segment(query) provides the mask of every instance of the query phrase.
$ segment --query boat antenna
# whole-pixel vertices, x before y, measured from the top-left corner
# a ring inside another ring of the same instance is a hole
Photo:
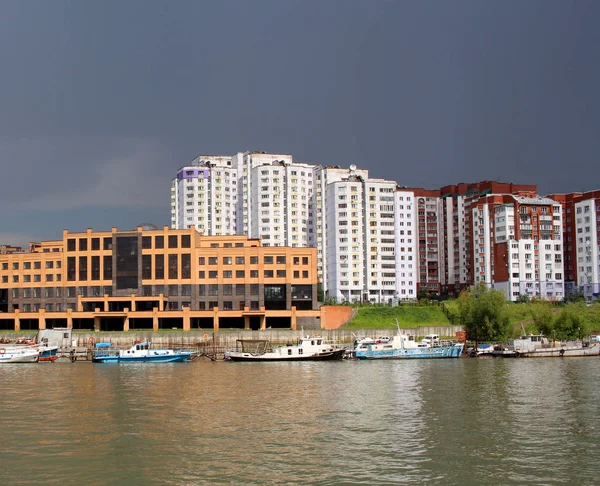
[[[398,333],[401,334],[401,330],[399,322],[397,318],[394,320],[396,320],[396,324],[398,329]]]

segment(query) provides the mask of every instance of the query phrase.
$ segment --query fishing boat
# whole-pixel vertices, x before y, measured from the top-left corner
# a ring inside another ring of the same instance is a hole
[[[491,356],[498,357],[510,357],[514,358],[523,357],[569,357],[596,356],[600,355],[600,343],[596,341],[587,342],[582,340],[572,341],[551,341],[541,334],[536,335],[530,334],[528,335],[523,335],[516,339],[510,340],[506,346],[495,346]]]
[[[415,340],[415,337],[402,331],[397,322],[398,332],[388,342],[363,340],[357,343],[353,352],[353,357],[360,359],[420,359],[443,358],[457,358],[461,355],[464,344],[440,340],[437,335],[429,335],[423,340],[419,342]]]
[[[236,342],[236,351],[231,351],[226,354],[226,359],[233,361],[304,361],[327,360],[339,360],[343,358],[346,349],[325,341],[320,335],[302,337],[296,345],[290,343],[283,346],[271,347],[269,340],[262,339],[250,340],[241,339]]]
[[[38,344],[33,340],[29,340],[19,339],[12,347],[13,349],[28,350],[37,352],[39,357],[39,361],[47,361],[52,362],[56,360],[57,356],[58,346],[52,346],[47,343],[42,343]]]
[[[0,347],[0,363],[34,363],[38,362],[40,355],[39,351],[37,349],[33,349],[29,347],[14,346],[12,347]]]
[[[158,349],[152,347],[152,342],[144,342],[134,343],[128,350],[113,349],[110,343],[96,343],[92,358],[93,363],[127,363],[140,362],[161,363],[191,361],[197,355],[190,351],[174,349]]]

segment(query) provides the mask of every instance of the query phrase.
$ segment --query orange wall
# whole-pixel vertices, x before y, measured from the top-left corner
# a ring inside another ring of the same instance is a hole
[[[336,329],[345,323],[352,315],[353,308],[348,306],[321,306],[321,318],[322,328],[327,330]]]

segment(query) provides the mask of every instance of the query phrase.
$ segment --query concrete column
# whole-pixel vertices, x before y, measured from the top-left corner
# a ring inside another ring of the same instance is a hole
[[[108,312],[109,311],[109,307],[108,294],[104,294],[104,301],[103,305],[104,309],[104,312]]]
[[[246,330],[250,330],[250,317],[248,316],[244,316],[244,329]]]
[[[73,329],[73,324],[72,309],[68,308],[67,311],[67,328],[69,329]]]
[[[96,332],[100,332],[101,328],[101,320],[100,316],[94,316],[94,331]],[[95,312],[99,314],[100,310],[99,308],[95,308]]]
[[[16,332],[20,331],[20,311],[19,309],[15,309],[14,312],[14,319],[15,323],[14,325],[14,329]]]
[[[38,314],[38,327],[41,331],[46,329],[46,324],[45,309],[39,309]]]
[[[154,307],[153,309],[153,313],[152,317],[153,321],[153,331],[158,331],[159,329],[158,309],[159,308]]]
[[[165,295],[161,294],[159,296],[159,311],[164,311],[164,302],[163,300],[164,296]]]
[[[83,305],[81,301],[81,296],[79,293],[77,296],[77,300],[76,307],[78,312],[83,312]]]
[[[126,314],[125,319],[124,317],[123,331],[129,331],[129,310],[130,309],[126,308],[124,310]]]
[[[213,312],[213,331],[218,331],[219,329],[219,320],[218,307],[214,307]]]
[[[262,331],[266,330],[266,317],[265,315],[261,315],[260,318],[260,330]]]
[[[131,297],[131,312],[136,312],[136,302],[135,297],[136,299],[136,294],[132,294]]]
[[[293,330],[297,330],[296,321],[296,308],[297,307],[293,306],[291,308],[291,329]]]
[[[186,331],[190,331],[191,325],[190,312],[190,308],[186,306],[182,308],[183,312],[183,330]]]

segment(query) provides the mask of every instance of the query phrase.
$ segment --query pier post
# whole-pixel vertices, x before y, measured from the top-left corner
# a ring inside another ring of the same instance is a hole
[[[19,309],[15,309],[14,312],[14,328],[15,332],[21,331],[20,330],[20,311]]]
[[[191,327],[190,320],[191,322],[190,315],[190,307],[186,306],[184,306],[183,308],[182,306],[183,314],[183,330],[186,331],[190,331]]]
[[[159,308],[154,307],[153,310],[152,318],[153,322],[153,331],[158,331],[159,329],[158,309]]]
[[[219,329],[219,319],[218,308],[217,306],[213,308],[213,331],[218,331]]]
[[[38,329],[41,330],[45,330],[46,328],[46,324],[45,309],[40,308],[38,312]]]
[[[250,316],[246,315],[245,317],[244,315],[244,329],[246,330],[250,330]],[[248,312],[248,307],[245,307],[245,312]]]

